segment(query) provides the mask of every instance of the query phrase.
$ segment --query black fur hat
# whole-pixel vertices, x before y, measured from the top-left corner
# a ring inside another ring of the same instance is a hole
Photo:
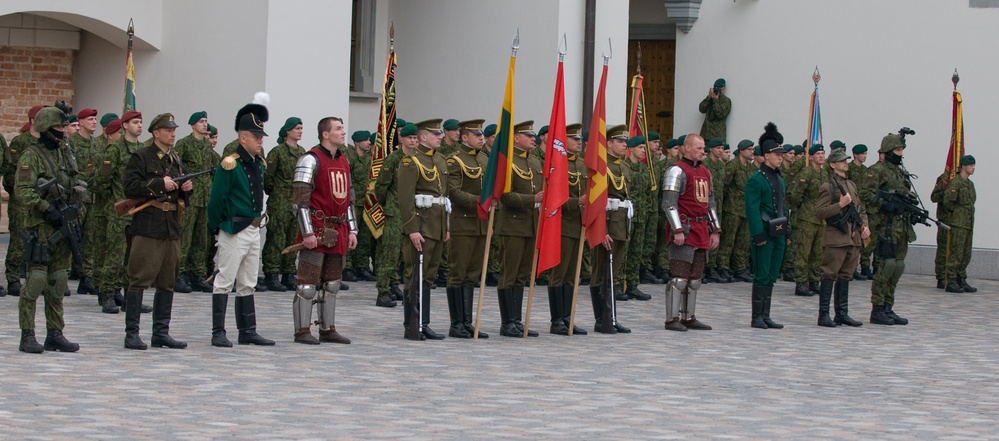
[[[240,122],[243,116],[249,114],[253,114],[256,118],[256,120],[262,123],[268,121],[269,117],[269,113],[266,106],[269,104],[269,95],[264,92],[257,92],[252,103],[246,105],[237,112],[235,119],[235,130],[239,131]]]
[[[773,152],[782,153],[786,151],[782,145],[784,140],[783,136],[777,129],[776,125],[769,121],[765,127],[765,133],[759,137],[759,143],[763,155]]]

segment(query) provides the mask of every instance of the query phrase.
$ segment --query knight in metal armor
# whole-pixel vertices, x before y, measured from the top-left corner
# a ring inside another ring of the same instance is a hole
[[[297,273],[298,284],[293,302],[293,315],[295,330],[295,342],[314,345],[323,342],[349,344],[350,340],[337,332],[334,324],[336,297],[341,285],[344,260],[348,250],[357,246],[357,222],[353,209],[354,197],[348,160],[342,149],[345,145],[346,131],[341,118],[327,117],[320,120],[318,126],[319,144],[297,159],[293,181],[293,201],[296,206],[300,232],[294,248],[299,249]],[[311,334],[312,304],[318,304],[319,340]]]
[[[674,331],[699,330],[710,330],[711,327],[697,320],[695,313],[697,292],[700,287],[708,251],[718,248],[721,229],[720,218],[717,213],[715,199],[712,189],[712,175],[701,163],[705,157],[703,137],[696,134],[689,134],[680,148],[682,159],[665,171],[662,199],[662,208],[666,215],[670,232],[669,261],[672,278],[667,285],[666,298],[666,316],[665,329]]]

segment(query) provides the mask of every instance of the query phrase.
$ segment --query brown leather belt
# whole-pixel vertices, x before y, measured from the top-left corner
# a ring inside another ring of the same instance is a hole
[[[233,222],[238,223],[251,225],[258,228],[260,227],[263,219],[263,217],[247,218],[241,217],[233,217],[232,220]]]
[[[157,200],[150,200],[149,203],[152,206],[160,209],[165,212],[176,211],[178,210],[178,204],[173,202],[161,202]]]
[[[321,210],[312,210],[310,213],[312,217],[322,220],[326,224],[342,224],[346,222],[346,214],[339,216],[325,216],[325,213]]]
[[[708,222],[709,218],[707,215],[703,216],[695,217],[689,217],[685,215],[681,214],[680,216],[681,220],[681,222],[689,223],[700,222]]]

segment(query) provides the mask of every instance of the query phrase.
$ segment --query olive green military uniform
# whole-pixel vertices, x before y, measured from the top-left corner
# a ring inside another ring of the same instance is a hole
[[[292,186],[296,161],[306,150],[300,145],[292,146],[283,142],[270,150],[266,156],[267,172],[264,176],[264,190],[268,196],[267,203],[268,222],[265,244],[262,254],[264,274],[295,274],[297,271],[295,263],[296,253],[280,254],[284,248],[295,243],[299,228],[294,209]]]
[[[943,288],[948,279],[945,276],[948,256],[950,231],[941,228],[937,228],[936,241],[937,245],[935,255],[934,267],[935,271],[934,273],[938,282],[938,288]],[[940,222],[950,225],[951,221],[951,211],[944,205],[944,197],[948,184],[950,173],[946,171],[937,177],[933,190],[930,197],[932,203],[937,203],[935,215]]]
[[[527,151],[514,149],[512,161],[511,190],[501,196],[496,218],[496,233],[500,238],[500,278],[497,290],[502,322],[501,335],[519,337],[523,335],[521,320],[524,288],[535,274],[531,274],[532,260],[536,244],[536,235],[539,219],[539,203],[535,203],[535,195],[543,189],[544,181],[541,162]]]
[[[5,260],[5,271],[8,287],[15,284],[20,285],[19,275],[24,268],[23,255],[23,244],[17,232],[21,230],[23,214],[14,189],[15,181],[15,172],[18,167],[20,154],[30,145],[39,142],[29,131],[20,134],[14,137],[4,151],[3,170],[3,186],[9,195],[8,206],[8,228],[11,233]],[[11,288],[12,295],[17,293]]]
[[[818,322],[819,326],[834,327],[841,324],[852,326],[859,326],[863,324],[848,316],[849,283],[854,277],[862,246],[863,227],[868,225],[867,213],[855,184],[850,180],[837,174],[831,167],[832,162],[848,159],[843,152],[835,151],[827,162],[830,166],[831,175],[820,187],[815,214],[816,218],[826,223],[823,229],[823,251],[821,263],[821,283],[819,293],[820,304]],[[843,220],[841,225],[834,224],[837,216],[845,215],[848,210],[840,206],[840,199],[850,195],[852,207],[859,219]],[[830,316],[830,302],[834,297],[835,321]]]
[[[181,226],[181,235],[180,274],[188,273],[196,280],[200,281],[207,278],[207,269],[208,253],[211,246],[207,224],[207,206],[213,180],[213,173],[198,176],[193,179],[193,190],[187,194],[186,208],[180,220]],[[191,134],[177,141],[173,149],[182,162],[187,173],[193,173],[205,170],[216,170],[222,158],[214,151],[208,137],[198,140]]]
[[[568,154],[567,159],[567,169],[569,189],[568,198],[562,208],[560,262],[550,270],[549,290],[551,294],[549,300],[552,311],[552,323],[556,325],[556,320],[560,320],[568,332],[569,320],[573,299],[572,295],[575,288],[577,263],[579,259],[581,235],[583,209],[579,201],[586,198],[587,184],[587,171],[582,158],[579,154]],[[574,334],[584,335],[588,332],[577,327],[572,330]],[[580,273],[585,277],[582,268]]]
[[[350,147],[345,150],[350,165],[353,188],[357,189],[358,194],[355,198],[355,213],[360,214],[364,212],[364,198],[361,192],[367,189],[370,172],[372,156],[370,151],[359,155],[354,147]],[[356,276],[361,269],[368,269],[371,263],[371,259],[374,255],[375,247],[374,239],[370,230],[366,225],[359,225],[357,239],[357,247],[348,253],[345,269],[352,269]]]
[[[699,112],[706,115],[699,134],[706,140],[713,138],[720,138],[724,143],[726,140],[726,135],[727,131],[726,120],[731,111],[732,105],[730,98],[722,94],[717,100],[707,96],[699,103]]]
[[[709,153],[702,164],[711,172],[712,180],[712,190],[717,206],[724,207],[725,198],[725,174],[726,162],[721,159],[713,159]],[[706,274],[708,273],[707,268],[717,270],[720,266],[719,253],[715,252],[708,252],[706,264]],[[729,231],[723,229],[722,235],[729,234]]]
[[[375,195],[381,206],[385,217],[382,234],[377,242],[375,255],[376,287],[379,297],[387,296],[391,289],[399,284],[399,266],[402,258],[401,251],[403,236],[397,194],[398,187],[396,176],[401,161],[406,156],[401,147],[385,157],[375,187]]]
[[[475,287],[479,285],[482,269],[482,260],[484,256],[487,221],[478,217],[478,199],[481,193],[482,181],[488,158],[472,147],[463,145],[460,150],[446,160],[449,180],[448,192],[453,208],[451,215],[451,230],[452,236],[448,287]]]
[[[95,276],[95,285],[99,292],[109,292],[119,288],[124,288],[128,286],[127,261],[128,244],[126,238],[126,233],[132,217],[127,214],[116,218],[107,224],[107,248],[105,252],[109,256]],[[102,157],[94,180],[98,187],[92,191],[109,193],[112,202],[125,199],[124,188],[125,167],[130,157],[143,146],[139,142],[131,143],[123,136],[109,146]]]
[[[656,267],[668,272],[669,268],[669,258],[668,245],[669,239],[666,235],[666,215],[660,203],[656,203],[658,214],[658,220],[655,228],[657,231],[656,254],[655,261]],[[658,184],[657,201],[662,201],[662,191],[664,184],[665,171],[682,157],[678,155],[673,157],[665,157],[658,162],[655,169],[657,173]],[[663,277],[664,279],[669,277]]]
[[[624,208],[608,212],[607,217],[607,233],[614,242],[610,252],[601,245],[593,248],[593,265],[591,275],[591,286],[599,287],[607,276],[604,264],[608,258],[608,254],[613,254],[614,260],[614,271],[613,278],[616,284],[623,282],[625,275],[625,264],[628,244],[631,238],[629,227],[628,210]],[[631,169],[627,167],[622,158],[616,158],[608,153],[607,160],[608,184],[608,199],[629,200],[629,183],[633,180]]]
[[[646,247],[651,246],[649,238],[655,238],[654,220],[650,215],[650,209],[654,209],[656,205],[649,174],[648,167],[642,163],[626,160],[624,166],[629,168],[630,179],[627,183],[628,188],[633,189],[630,193],[629,198],[634,205],[634,216],[631,221],[631,236],[633,240],[628,241],[626,254],[624,278],[620,281],[627,283],[627,292],[633,292],[633,287],[637,288],[640,283],[640,274]]]
[[[236,148],[240,145],[238,139],[237,139],[225,145],[221,157],[226,157],[236,153]]]
[[[462,148],[462,144],[459,142],[453,144],[449,143],[445,140],[442,140],[441,145],[436,154],[441,156],[443,158],[447,158],[451,156]]]
[[[949,252],[945,259],[946,263],[944,276],[944,280],[958,279],[963,282],[967,277],[967,269],[972,253],[972,244],[975,215],[976,189],[972,181],[957,174],[947,186],[942,198],[944,207],[950,214],[946,223],[951,226],[949,244]],[[960,285],[967,292],[966,281]]]
[[[739,272],[749,269],[750,261],[750,244],[749,227],[745,215],[745,188],[750,176],[758,170],[753,161],[749,160],[744,165],[738,157],[726,163],[723,182],[725,195],[722,214],[722,233],[720,239],[720,246],[718,252],[718,268],[724,272]]]
[[[74,268],[83,277],[93,276],[97,260],[103,253],[103,245],[106,241],[105,226],[108,221],[106,214],[99,211],[100,207],[95,207],[95,196],[92,192],[88,194],[84,201],[82,209],[82,230],[84,234],[82,248],[84,259],[84,268]],[[96,158],[103,153],[103,149],[99,146],[96,137],[85,138],[78,132],[69,137],[69,143],[75,156],[77,165],[82,175],[82,179],[87,180],[89,186],[89,178],[95,171]],[[81,280],[81,288],[85,280]]]
[[[792,217],[792,227],[791,258],[794,263],[796,283],[812,282],[817,284],[820,280],[819,270],[822,258],[822,223],[814,214],[820,186],[829,179],[824,170],[818,170],[810,166],[796,176],[795,180],[791,182],[787,197]]]

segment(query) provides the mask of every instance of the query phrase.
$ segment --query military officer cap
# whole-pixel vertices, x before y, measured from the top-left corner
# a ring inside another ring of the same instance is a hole
[[[841,149],[845,150],[846,146],[842,141],[838,140],[834,140],[830,145],[830,149],[833,150],[837,150]]]
[[[536,136],[536,132],[535,134],[533,127],[534,120],[529,120],[516,124],[514,127],[514,134],[523,134],[532,136]]]
[[[666,142],[665,147],[666,149],[670,149],[677,148],[680,144],[679,140],[674,138]]]
[[[354,132],[351,137],[352,141],[356,143],[357,142],[361,142],[368,139],[371,134],[369,131],[364,130],[360,130]]]
[[[218,128],[210,124],[208,126],[208,130],[211,137],[217,136],[218,134]]]
[[[123,124],[128,122],[134,119],[141,119],[142,117],[141,112],[134,110],[129,110],[123,114],[120,120]]]
[[[844,152],[846,151],[838,149],[833,151],[827,160],[827,162],[832,163],[849,160],[851,158]]]
[[[856,144],[852,149],[852,153],[855,154],[853,155],[866,153],[868,151],[868,147],[866,145],[862,144]]]
[[[648,141],[651,141],[660,140],[660,134],[656,131],[650,131],[648,134]]]
[[[473,119],[475,120],[470,120],[459,122],[458,125],[461,130],[467,131],[477,135],[483,134],[483,125],[485,121],[484,119]]]
[[[623,124],[619,124],[611,127],[607,129],[607,139],[618,139],[627,141],[629,137],[629,134],[627,126]]]
[[[446,130],[459,130],[459,121],[455,119],[449,119],[443,122],[443,129]]]
[[[164,113],[157,116],[153,118],[148,130],[150,134],[151,133],[158,129],[173,128],[179,127],[174,120],[174,116],[169,113]]]
[[[804,153],[804,149],[803,145],[794,145],[793,147],[794,153],[800,155]]]
[[[109,121],[103,126],[104,134],[109,135],[113,133],[116,133],[120,131],[122,127],[122,121],[116,118]]]
[[[78,117],[75,115],[69,115],[67,118],[67,123],[78,123],[79,121]]]
[[[207,116],[208,116],[206,111],[197,111],[199,112],[195,112],[190,116],[188,124],[191,125],[195,124],[203,118],[207,118]]]
[[[568,138],[581,139],[582,137],[582,124],[578,123],[574,123],[566,126],[566,135]]]
[[[714,83],[714,87],[718,88],[722,88],[726,86],[726,82],[724,78],[718,78]]]
[[[491,124],[487,126],[486,126],[483,132],[484,136],[488,137],[496,134],[496,130],[497,126],[496,124]]]
[[[722,147],[723,143],[721,139],[717,137],[713,138],[710,138],[707,142],[705,146],[707,148]]]
[[[98,112],[96,109],[86,108],[77,113],[76,117],[80,120],[85,119],[91,117],[96,117]]]
[[[879,151],[879,153],[887,153],[899,147],[905,148],[906,147],[900,135],[894,133],[890,133],[883,137]]]
[[[824,151],[824,147],[821,143],[817,143],[809,147],[809,155],[813,155],[821,151],[825,152]]]
[[[415,135],[417,131],[417,126],[411,123],[407,123],[401,128],[400,132],[400,136],[406,137]]]
[[[970,165],[974,165],[977,163],[976,162],[975,158],[971,155],[965,155],[960,158],[960,165],[963,166]]]
[[[426,130],[438,134],[442,133],[442,118],[436,118],[418,122],[414,124],[418,130]],[[457,130],[457,126],[455,126],[455,130]],[[456,119],[454,123],[457,123]]]
[[[629,148],[636,147],[646,144],[646,140],[645,137],[639,136],[634,136],[627,141],[627,145]]]
[[[60,109],[53,107],[45,107],[37,112],[33,121],[33,126],[35,131],[41,133],[58,126],[65,126],[67,122],[65,114]]]
[[[747,149],[754,146],[754,145],[753,141],[746,139],[743,140],[738,143],[737,148],[740,151]]]
[[[101,126],[105,126],[112,121],[118,119],[118,115],[114,113],[107,113],[102,116],[100,120],[100,124]]]
[[[370,143],[373,145],[376,143],[378,133],[376,132],[371,134],[369,138]]]
[[[540,136],[546,135],[549,131],[549,127],[548,125],[544,125],[538,132],[537,135]]]
[[[681,136],[677,138],[677,146],[682,145],[685,143],[686,135],[681,135]]]

